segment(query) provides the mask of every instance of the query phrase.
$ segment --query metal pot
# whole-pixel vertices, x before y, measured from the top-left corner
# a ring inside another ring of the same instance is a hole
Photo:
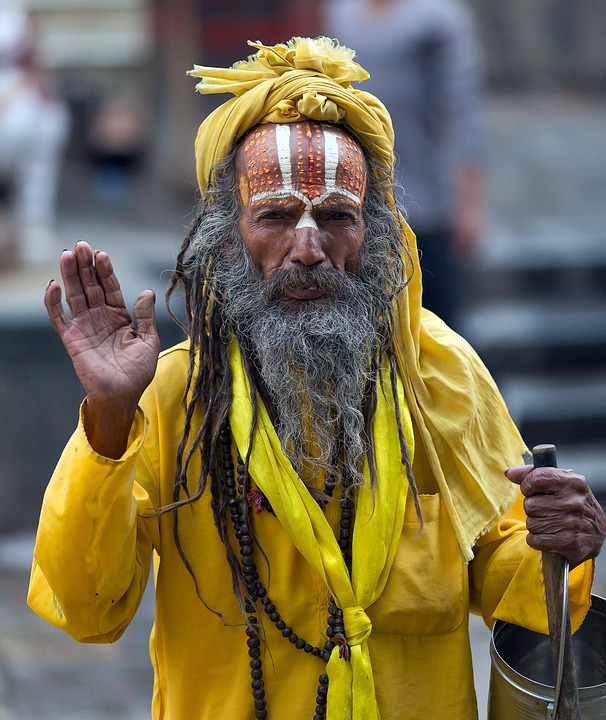
[[[509,623],[497,621],[493,628],[490,647],[491,669],[488,705],[488,720],[545,720],[552,717],[555,691],[549,637]],[[606,600],[593,594],[591,606],[582,627],[572,636],[579,689],[579,697],[582,720],[606,720]]]

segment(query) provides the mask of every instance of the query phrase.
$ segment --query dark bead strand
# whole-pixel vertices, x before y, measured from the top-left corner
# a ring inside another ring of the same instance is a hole
[[[346,493],[352,482],[343,476],[342,489],[344,496],[341,502],[341,517],[339,537],[338,542],[348,569],[351,573],[350,533],[353,504]],[[328,639],[320,652],[320,656],[326,663],[330,658],[331,653],[336,644],[332,638],[338,635],[345,639],[342,610],[336,604],[331,596],[329,608],[328,626],[326,632]],[[318,717],[324,717],[325,708],[318,702],[314,719]],[[336,484],[333,477],[327,483],[327,489],[330,488],[330,496]],[[321,697],[320,690],[322,682],[321,680],[317,696]],[[326,680],[326,686],[329,678],[324,676]]]
[[[237,460],[238,483],[237,490],[240,499],[236,499],[236,484],[233,482],[233,495],[228,491],[232,519],[239,543],[243,569],[248,594],[261,600],[264,609],[270,619],[295,648],[318,656],[325,660],[329,657],[329,653],[324,653],[318,648],[308,643],[285,624],[258,577],[253,557],[252,539],[246,524],[246,516],[249,486],[246,468],[239,454]],[[262,676],[262,661],[260,655],[260,641],[257,630],[247,629],[252,683],[253,697],[255,705],[255,717],[261,719],[268,718]],[[257,618],[254,614],[256,607],[248,602],[245,609],[249,613],[248,622],[256,627]],[[325,705],[317,704],[321,711],[320,718],[325,718]],[[324,684],[318,688],[318,697],[322,697],[320,693],[328,686]],[[267,500],[265,507],[272,512],[271,506]]]
[[[263,680],[263,671],[260,646],[261,642],[257,625],[256,606],[248,602],[245,608],[248,614],[246,631],[247,639],[248,652],[250,659],[249,663],[251,678],[251,686],[255,709],[255,717],[261,720],[267,718],[267,714],[264,685]]]
[[[328,677],[324,672],[319,676],[318,683],[315,712],[313,720],[324,720],[326,713],[326,707],[328,688]]]
[[[327,663],[336,644],[331,638],[336,636],[346,648],[342,610],[330,599],[327,634],[328,638],[323,649],[313,646],[300,637],[284,622],[259,578],[254,561],[252,539],[247,523],[249,481],[245,465],[239,455],[237,469],[238,479],[237,486],[234,477],[231,453],[231,433],[226,425],[221,434],[221,444],[223,452],[228,502],[242,557],[242,567],[248,596],[261,600],[265,612],[285,638],[298,649],[321,658]],[[255,703],[255,717],[261,720],[267,719],[267,715],[260,649],[260,640],[257,628],[256,606],[247,601],[248,624],[247,631],[252,682],[251,686]],[[344,497],[341,502],[341,522],[338,542],[349,570],[351,566],[351,526],[353,503],[346,493],[351,483],[346,483],[344,477],[343,482]],[[328,676],[323,672],[319,677],[314,720],[325,720],[328,686]],[[332,476],[325,485],[325,494],[332,496],[336,483]],[[263,497],[261,503],[265,509],[275,515],[267,498]],[[340,652],[342,657],[349,657],[349,650],[345,656],[341,645]]]
[[[227,423],[221,430],[220,442],[222,450],[228,502],[232,520],[240,547],[242,566],[248,598],[253,598],[255,585],[258,577],[252,556],[253,552],[252,539],[246,525],[246,517],[237,496],[231,453],[231,433]],[[247,626],[246,630],[251,680],[251,686],[255,710],[255,719],[264,720],[268,717],[265,696],[259,632],[257,627],[256,606],[248,600],[244,606],[247,613]],[[245,468],[239,455],[237,471],[239,479],[244,475]],[[250,562],[245,561],[250,558]]]
[[[348,476],[344,475],[342,481],[342,488],[343,496],[341,500],[341,515],[339,535],[339,546],[348,569],[351,576],[351,529],[354,504],[348,492],[351,487],[351,480]]]
[[[335,476],[331,474],[327,479],[325,485],[324,492],[328,497],[332,497],[336,485],[336,481]]]
[[[253,556],[254,552],[252,537],[247,524],[247,512],[248,508],[246,495],[247,487],[246,469],[242,460],[238,454],[238,491],[239,495],[238,506],[238,512],[231,517],[234,519],[234,525],[239,542],[242,566],[247,592],[250,598],[254,600],[257,596],[256,589],[259,578]]]
[[[248,601],[245,607],[248,614],[246,633],[248,637],[247,643],[249,651],[251,674],[251,684],[257,717],[262,718],[267,718],[265,695],[263,683],[262,661],[260,655],[260,639],[257,627],[256,606]],[[241,525],[240,506],[236,492],[236,485],[233,475],[233,463],[231,457],[231,436],[228,429],[224,429],[221,440],[225,464],[227,492],[229,499],[228,503],[240,548],[242,559],[252,556],[253,551],[251,538],[245,526]],[[254,585],[256,572],[254,564],[246,566],[243,561],[243,567],[248,595],[252,597],[251,589]],[[245,470],[239,457],[237,471],[239,475]]]
[[[338,644],[341,658],[349,659],[349,649],[347,645],[342,611],[336,604],[332,597],[328,610],[329,615],[326,633],[328,638],[321,655],[327,662],[334,647]],[[348,490],[351,486],[351,480],[345,475],[342,480],[342,487],[343,497],[341,501],[341,516],[339,536],[338,542],[348,569],[351,574],[351,525],[353,513],[353,503],[348,494]]]
[[[251,595],[261,600],[264,609],[270,619],[282,633],[296,648],[321,657],[322,651],[309,643],[304,639],[300,637],[289,627],[285,624],[262,583],[257,579],[249,588]],[[239,504],[240,508],[248,496],[250,488],[245,467],[238,454],[238,490],[240,498]],[[252,546],[241,544],[241,553],[245,572],[247,567],[251,568],[255,567],[252,557]],[[241,534],[241,527],[239,523],[244,521],[239,515],[235,523],[236,535]],[[268,500],[268,508],[272,508]]]

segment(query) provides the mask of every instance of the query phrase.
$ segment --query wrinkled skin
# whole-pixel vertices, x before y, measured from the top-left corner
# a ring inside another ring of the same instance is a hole
[[[583,476],[568,469],[544,467],[534,469],[530,466],[508,468],[505,473],[509,480],[520,485],[521,492],[525,496],[524,507],[527,516],[528,546],[543,551],[556,551],[568,559],[572,567],[598,555],[606,537],[606,518],[603,510]]]
[[[155,323],[153,290],[145,290],[138,297],[134,305],[134,323],[126,307],[123,296],[109,256],[102,252],[94,253],[86,242],[78,242],[73,251],[64,251],[60,259],[60,268],[71,317],[66,314],[62,301],[61,286],[54,280],[49,281],[44,298],[49,318],[69,354],[77,374],[87,394],[84,410],[85,425],[91,445],[98,453],[107,457],[119,458],[125,450],[129,433],[140,397],[154,376],[160,345]]]

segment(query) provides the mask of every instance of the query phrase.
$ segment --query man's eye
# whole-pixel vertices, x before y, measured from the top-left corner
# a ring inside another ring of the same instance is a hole
[[[351,221],[353,218],[352,214],[346,211],[332,210],[325,210],[320,215],[320,220],[327,221]]]
[[[259,218],[262,220],[276,220],[284,218],[284,211],[276,210],[266,211],[260,214]]]

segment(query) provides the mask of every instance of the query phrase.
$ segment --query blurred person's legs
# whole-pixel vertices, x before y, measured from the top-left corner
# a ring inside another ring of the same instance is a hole
[[[16,233],[15,220],[13,216],[14,178],[16,164],[21,153],[21,134],[18,121],[13,109],[13,102],[11,96],[13,84],[10,77],[7,82],[3,83],[6,87],[0,86],[0,267],[9,267],[13,265],[16,259]]]
[[[0,119],[0,154],[2,158],[0,171],[10,184],[10,212],[13,240],[16,245],[16,259],[26,263],[38,263],[47,261],[59,250],[54,231],[57,198],[62,162],[69,131],[69,114],[64,104],[59,101],[45,99],[33,90],[22,90],[4,110]]]
[[[97,199],[102,203],[115,209],[127,207],[133,190],[136,173],[143,159],[148,131],[146,115],[138,99],[127,97],[116,97],[104,101],[98,109],[90,125],[87,147],[89,159],[93,169],[93,185]]]

